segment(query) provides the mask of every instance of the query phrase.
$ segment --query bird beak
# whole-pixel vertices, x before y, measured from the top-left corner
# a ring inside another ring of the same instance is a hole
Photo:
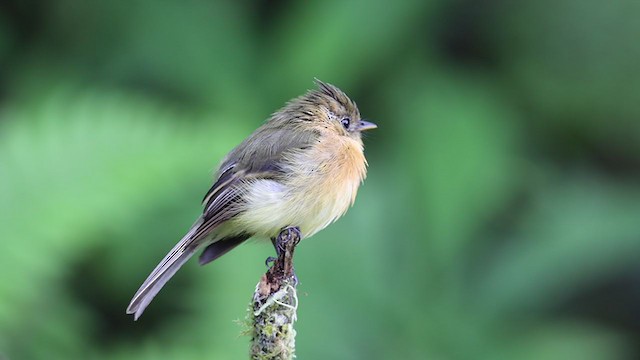
[[[360,131],[364,131],[374,129],[378,128],[377,127],[377,125],[371,122],[363,120],[360,120],[359,124],[358,125],[358,130]]]

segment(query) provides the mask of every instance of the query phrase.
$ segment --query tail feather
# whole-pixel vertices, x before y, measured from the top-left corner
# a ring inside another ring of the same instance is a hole
[[[251,235],[241,234],[236,236],[224,238],[212,243],[206,247],[199,258],[199,265],[205,265],[215,260],[228,252],[248,239]]]
[[[148,305],[167,282],[180,268],[183,264],[193,256],[202,243],[200,238],[193,238],[193,235],[203,222],[200,218],[192,227],[188,233],[184,236],[155,268],[141,286],[133,297],[127,309],[127,314],[133,314],[136,321],[142,314]]]

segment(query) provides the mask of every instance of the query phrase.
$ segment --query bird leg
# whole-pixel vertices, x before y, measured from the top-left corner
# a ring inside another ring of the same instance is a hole
[[[271,280],[275,280],[274,283],[280,283],[282,280],[290,278],[297,284],[298,280],[293,267],[293,254],[295,249],[302,237],[300,229],[297,227],[288,227],[283,229],[276,238],[270,238],[276,251],[277,257],[271,257],[267,258],[265,264],[270,267],[267,273],[267,277]]]

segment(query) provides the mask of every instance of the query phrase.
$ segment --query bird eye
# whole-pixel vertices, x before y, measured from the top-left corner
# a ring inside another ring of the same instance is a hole
[[[341,120],[341,123],[345,129],[348,129],[350,125],[350,118],[346,117]]]

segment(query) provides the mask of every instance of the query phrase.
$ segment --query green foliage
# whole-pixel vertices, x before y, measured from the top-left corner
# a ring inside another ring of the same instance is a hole
[[[636,1],[585,2],[576,0],[503,2],[441,1],[387,3],[363,1],[279,2],[270,5],[248,2],[79,2],[65,0],[12,6],[0,19],[0,117],[0,355],[13,359],[155,359],[248,358],[249,339],[233,321],[243,317],[271,245],[252,241],[204,268],[190,262],[165,288],[137,323],[123,313],[129,300],[146,275],[199,214],[198,203],[210,184],[210,173],[225,154],[283,102],[311,87],[314,76],[340,86],[358,102],[361,112],[380,126],[365,139],[370,170],[353,209],[341,220],[298,247],[295,267],[300,280],[296,351],[304,359],[626,359],[638,354],[637,325],[615,326],[607,306],[634,302],[631,290],[608,292],[618,278],[638,279],[637,259],[640,255],[639,118],[640,79],[636,68],[640,54],[638,8]]]

